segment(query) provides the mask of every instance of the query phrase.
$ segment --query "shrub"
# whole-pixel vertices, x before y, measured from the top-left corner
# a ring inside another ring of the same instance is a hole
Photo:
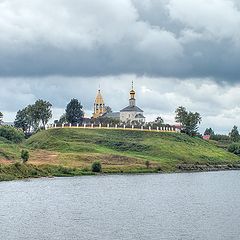
[[[102,171],[102,167],[100,162],[98,161],[94,162],[93,162],[91,169],[92,169],[92,172],[101,172]]]
[[[145,164],[146,166],[148,170],[150,166],[150,162],[147,160],[146,162],[145,160]]]
[[[10,126],[1,126],[0,129],[0,137],[2,137],[10,141],[15,143],[19,143],[23,141],[24,139],[24,133],[22,131]]]
[[[23,163],[27,162],[29,159],[29,152],[26,150],[22,150],[21,154],[21,158],[23,161]]]
[[[230,152],[240,156],[240,143],[233,143],[229,145],[228,150]]]

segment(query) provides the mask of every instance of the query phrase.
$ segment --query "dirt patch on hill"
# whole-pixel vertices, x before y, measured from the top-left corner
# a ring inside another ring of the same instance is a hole
[[[30,157],[29,162],[30,163],[37,165],[48,164],[58,164],[60,163],[58,159],[58,153],[42,150],[37,150],[35,151],[30,153]]]

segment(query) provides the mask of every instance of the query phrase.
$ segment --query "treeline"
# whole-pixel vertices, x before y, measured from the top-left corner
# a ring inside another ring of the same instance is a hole
[[[50,102],[42,100],[37,100],[33,105],[29,105],[23,109],[22,109],[18,111],[14,122],[14,126],[23,130],[24,133],[29,133],[33,131],[37,131],[39,129],[45,129],[46,124],[47,124],[52,117],[52,105]]]
[[[52,117],[52,105],[50,102],[46,101],[39,99],[41,100],[38,100],[33,104],[26,107],[18,111],[14,122],[14,126],[17,128],[22,129],[23,132],[27,135],[36,132],[40,129],[45,129],[45,128],[49,121]],[[72,99],[68,104],[66,107],[65,113],[61,117],[60,119],[55,121],[55,123],[62,123],[81,124],[83,120],[84,113],[83,111],[83,107],[80,102],[76,99]]]

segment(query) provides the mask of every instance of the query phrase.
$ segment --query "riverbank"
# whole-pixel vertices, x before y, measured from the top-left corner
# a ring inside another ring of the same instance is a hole
[[[158,174],[181,173],[206,172],[215,171],[227,171],[240,170],[240,164],[226,165],[215,165],[217,166],[209,165],[179,165],[179,168],[175,171],[169,172],[165,172],[158,169],[137,169],[122,171],[116,171],[118,170],[112,171],[104,171],[100,173],[94,173],[90,171],[74,168],[70,168],[61,166],[61,165],[57,166],[45,165],[39,166],[28,164],[15,163],[6,165],[0,164],[0,181],[9,181],[23,179],[31,178],[54,177],[68,177],[92,175],[95,176],[95,175],[116,174],[147,174],[154,173]]]
[[[91,168],[93,162],[97,161],[101,162],[103,173],[111,174],[118,173],[164,173],[183,172],[236,170],[240,169],[240,157],[228,152],[223,149],[218,147],[213,143],[205,141],[199,138],[193,138],[184,134],[176,133],[164,133],[120,130],[88,129],[51,129],[46,131],[42,131],[34,135],[29,139],[19,144],[16,144],[0,138],[0,180],[9,180],[32,177],[59,176],[71,176],[92,175]],[[30,152],[30,158],[27,164],[20,164],[20,155],[22,148]]]

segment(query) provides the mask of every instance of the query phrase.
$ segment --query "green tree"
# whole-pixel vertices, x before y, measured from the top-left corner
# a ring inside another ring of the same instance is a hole
[[[3,120],[3,115],[1,111],[0,113],[0,126],[2,124]]]
[[[160,125],[164,124],[164,119],[163,121],[162,117],[158,116],[155,120],[154,123],[158,125]]]
[[[176,114],[175,120],[182,125],[182,131],[190,136],[196,136],[198,133],[198,129],[199,125],[201,122],[201,117],[199,113],[195,112],[196,113],[190,112],[188,112],[185,107],[180,106],[180,107],[177,108],[175,112]]]
[[[101,162],[97,161],[95,163],[94,161],[91,168],[92,170],[92,172],[97,172],[95,173],[100,172],[102,171],[102,169]]]
[[[16,128],[20,128],[21,129],[26,133],[30,128],[31,127],[30,124],[28,112],[28,108],[27,107],[23,109],[18,111],[15,118],[14,125]]]
[[[22,131],[15,128],[11,126],[1,126],[0,129],[0,137],[6,138],[8,140],[15,143],[19,143],[23,141],[25,136],[24,137],[24,133]]]
[[[229,134],[230,140],[234,142],[238,142],[240,139],[239,130],[238,132],[238,127],[236,126],[235,125]]]
[[[211,128],[206,128],[205,133],[204,131],[204,135],[211,135],[209,136],[215,135],[215,134],[212,128],[210,127]]]
[[[22,150],[21,153],[21,158],[23,162],[24,163],[28,161],[29,159],[29,152],[26,150]]]
[[[82,109],[83,107],[80,102],[76,99],[72,99],[68,105],[67,104],[66,111],[66,118],[67,122],[71,123],[72,124],[81,124],[83,120],[84,113]]]
[[[52,109],[51,111],[52,104],[50,102],[46,101],[39,99],[41,100],[37,100],[33,106],[33,112],[34,120],[39,126],[39,122],[41,124],[44,129],[45,127],[48,122],[52,117]]]
[[[35,110],[34,105],[29,105],[23,109],[18,111],[16,116],[15,118],[14,125],[16,128],[20,128],[26,133],[28,133],[32,131],[33,130],[37,130],[39,125],[39,121],[36,118],[35,114]]]

